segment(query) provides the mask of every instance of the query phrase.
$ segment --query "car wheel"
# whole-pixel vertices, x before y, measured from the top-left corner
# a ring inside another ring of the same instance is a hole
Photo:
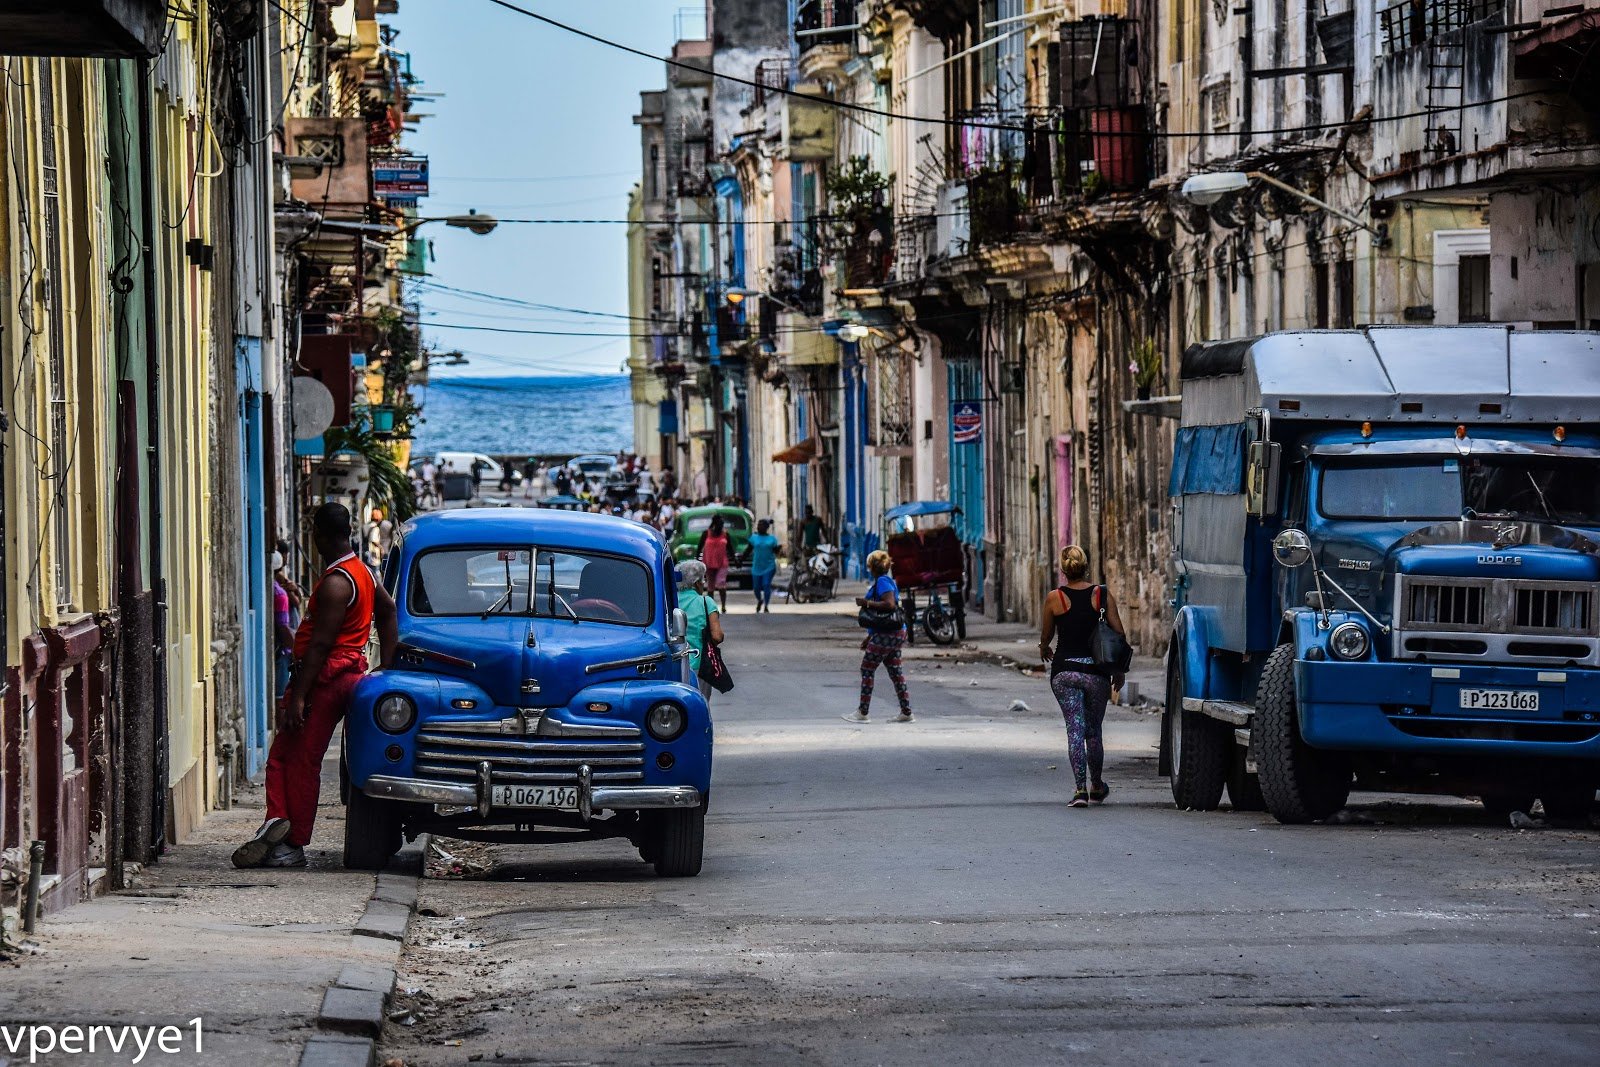
[[[650,843],[651,860],[657,875],[663,877],[690,877],[698,875],[702,867],[706,808],[702,805],[693,809],[668,811],[660,814]]]
[[[402,806],[395,801],[369,797],[359,789],[351,787],[345,813],[343,864],[349,870],[382,870],[402,845]]]
[[[1343,755],[1313,749],[1301,738],[1293,674],[1294,646],[1283,643],[1269,655],[1260,680],[1252,731],[1262,795],[1267,809],[1280,823],[1293,824],[1324,820],[1345,806],[1351,789],[1351,767]]]

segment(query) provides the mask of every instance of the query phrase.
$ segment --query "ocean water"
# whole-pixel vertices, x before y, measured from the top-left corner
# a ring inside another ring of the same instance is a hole
[[[413,455],[432,455],[442,450],[483,452],[492,455],[575,455],[588,452],[609,453],[632,448],[632,416],[629,380],[621,375],[594,376],[496,377],[439,377],[414,391],[423,411],[423,423],[416,428]]]

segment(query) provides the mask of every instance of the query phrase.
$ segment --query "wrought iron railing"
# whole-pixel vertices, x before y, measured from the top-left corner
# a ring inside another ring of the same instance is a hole
[[[802,0],[798,6],[794,29],[800,51],[821,45],[836,45],[850,42],[856,30],[857,21],[856,0]]]
[[[1392,53],[1414,47],[1477,22],[1483,21],[1505,12],[1506,0],[1401,0],[1379,10],[1379,32],[1385,52]]]

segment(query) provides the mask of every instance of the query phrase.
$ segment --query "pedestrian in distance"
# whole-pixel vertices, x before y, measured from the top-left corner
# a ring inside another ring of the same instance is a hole
[[[770,532],[771,521],[763,518],[757,524],[756,532],[751,535],[748,542],[751,556],[752,586],[756,601],[756,611],[769,613],[777,562],[776,555],[779,542]]]
[[[353,551],[352,515],[343,505],[331,502],[319,506],[312,518],[313,538],[325,568],[310,596],[306,614],[294,636],[292,676],[277,714],[277,734],[269,752],[266,771],[266,818],[257,833],[232,853],[235,867],[303,867],[306,863],[304,848],[311,840],[319,797],[322,763],[334,732],[345,713],[351,692],[367,671],[366,648],[376,620],[382,663],[390,663],[399,639],[395,603]]]
[[[271,570],[273,574],[275,655],[274,664],[274,697],[279,700],[284,696],[289,683],[293,656],[294,630],[291,620],[291,597],[278,574],[284,567],[282,552],[274,551],[271,555]]]
[[[706,566],[708,589],[720,598],[722,612],[727,612],[726,584],[730,561],[730,548],[723,517],[715,514],[701,540],[699,558]]]
[[[841,716],[846,722],[863,723],[869,722],[869,711],[877,666],[882,664],[890,676],[900,708],[900,715],[888,721],[900,723],[915,722],[902,669],[902,651],[905,641],[904,623],[892,630],[869,630],[860,647],[863,653],[860,669],[861,680],[858,711]],[[899,610],[898,587],[890,575],[891,559],[887,551],[879,550],[869,554],[866,561],[872,580],[864,596],[856,598],[857,607]]]
[[[1121,685],[1122,678],[1112,678],[1094,661],[1092,639],[1103,608],[1107,623],[1119,633],[1125,633],[1115,599],[1104,585],[1092,585],[1087,579],[1089,564],[1086,552],[1076,544],[1063,547],[1058,563],[1066,583],[1047,594],[1041,612],[1040,659],[1050,662],[1050,687],[1060,707],[1068,731],[1070,760],[1076,787],[1070,806],[1077,807],[1103,803],[1109,791],[1102,777],[1103,759],[1102,727],[1110,692]]]
[[[678,606],[684,613],[687,624],[685,638],[690,651],[689,661],[701,694],[709,703],[713,690],[710,683],[698,677],[702,651],[707,639],[711,644],[720,646],[725,638],[716,601],[708,595],[706,583],[707,571],[705,565],[697,560],[687,560],[677,566],[676,573],[678,588]]]
[[[825,535],[823,524],[810,505],[806,505],[801,526],[801,552],[802,558],[808,558],[816,552]]]

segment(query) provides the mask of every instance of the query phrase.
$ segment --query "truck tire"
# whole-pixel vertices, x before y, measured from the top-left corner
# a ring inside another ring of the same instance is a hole
[[[1262,794],[1259,777],[1247,771],[1247,753],[1244,747],[1235,744],[1227,782],[1227,791],[1232,810],[1254,812],[1267,810]]]
[[[1294,646],[1282,643],[1270,654],[1260,679],[1252,731],[1261,790],[1266,809],[1282,824],[1301,824],[1326,819],[1346,805],[1351,787],[1351,769],[1347,760],[1339,754],[1314,750],[1300,736],[1293,672]]]
[[[343,864],[346,869],[375,871],[384,869],[402,844],[402,806],[395,801],[370,797],[353,785],[349,792],[345,814]]]
[[[660,813],[657,817],[649,853],[657,875],[661,877],[692,877],[700,874],[703,858],[706,807],[702,805],[693,809]]]
[[[1183,709],[1184,683],[1182,673],[1182,653],[1178,649],[1169,672],[1167,703],[1168,747],[1171,765],[1171,790],[1176,806],[1182,810],[1211,811],[1220,805],[1234,746],[1231,729],[1196,712],[1188,712]]]

